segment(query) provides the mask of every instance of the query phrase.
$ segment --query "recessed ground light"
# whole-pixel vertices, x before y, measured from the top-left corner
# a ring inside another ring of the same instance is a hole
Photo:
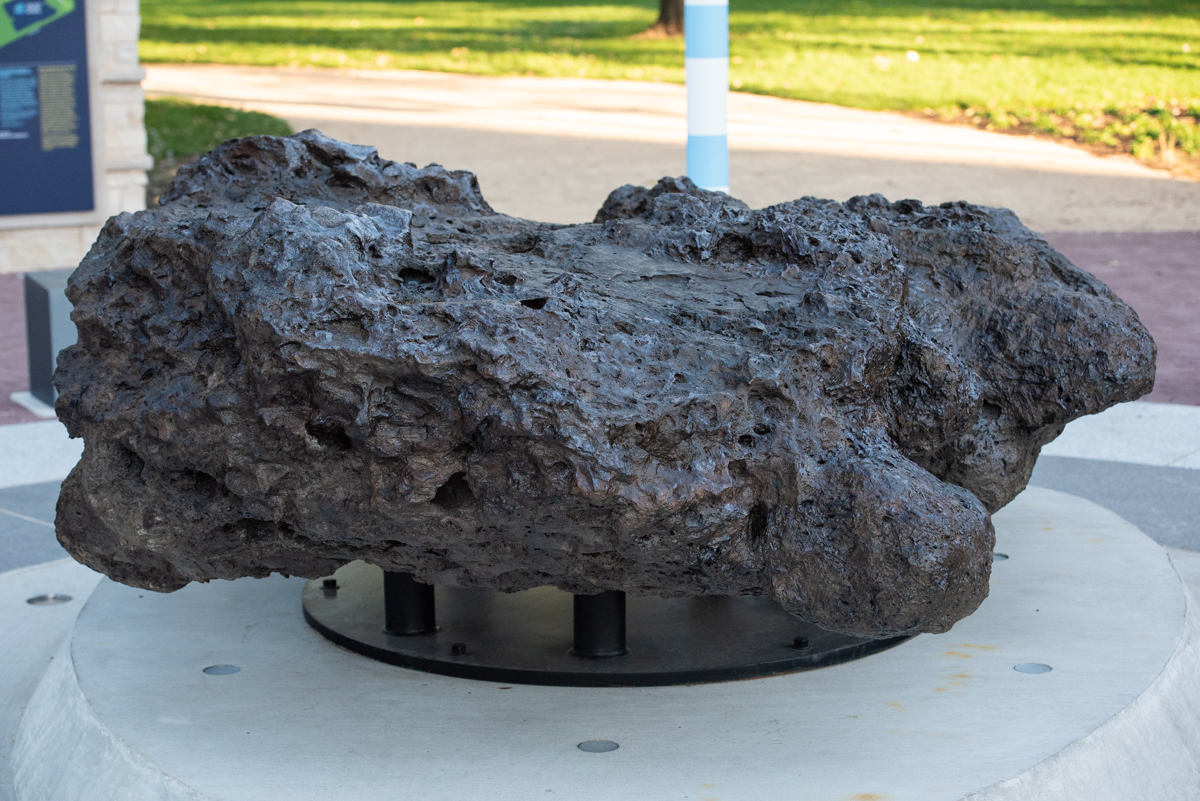
[[[590,753],[603,753],[617,750],[620,746],[616,742],[604,740],[590,740],[578,743],[578,748],[582,751]]]
[[[203,673],[210,675],[228,675],[235,674],[241,670],[238,666],[226,664],[215,665],[204,668]]]
[[[72,596],[64,594],[55,594],[38,595],[27,599],[26,603],[36,606],[52,606],[67,603],[73,600]]]
[[[1041,674],[1050,672],[1052,668],[1051,666],[1039,663],[1022,663],[1014,666],[1015,671],[1027,674]]]

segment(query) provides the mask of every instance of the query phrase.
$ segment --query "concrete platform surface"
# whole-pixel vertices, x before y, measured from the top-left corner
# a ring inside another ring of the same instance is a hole
[[[1057,490],[1088,499],[1118,514],[1135,525],[1161,545],[1200,551],[1200,470],[1066,457],[1041,456],[1028,485]]]
[[[1186,592],[1165,553],[1130,525],[1093,504],[1046,490],[1030,490],[997,516],[998,549],[1011,558],[995,563],[991,595],[978,612],[944,635],[926,635],[879,655],[842,666],[768,679],[689,687],[593,689],[506,686],[452,679],[390,667],[340,650],[306,627],[298,613],[299,581],[278,578],[197,585],[163,597],[103,581],[27,707],[13,756],[16,800],[77,799],[290,799],[422,797],[432,799],[756,799],[1090,799],[1193,799],[1200,754],[1200,628]],[[600,738],[620,744],[610,753],[583,753],[576,744]],[[225,663],[240,668],[233,675],[205,675],[202,668]],[[1029,662],[1052,667],[1038,676],[1013,669]]]
[[[12,749],[26,704],[54,658],[55,654],[69,634],[84,604],[102,576],[69,559],[60,560],[0,574],[0,609],[4,610],[0,623],[0,801],[13,801],[13,788],[10,768]],[[28,599],[48,594],[69,595],[72,601],[53,605],[30,605]]]
[[[1139,401],[1115,406],[1099,414],[1082,417],[1068,424],[1061,435],[1042,449],[1041,455],[1125,462],[1135,464],[1200,469],[1200,407]]]
[[[51,420],[0,426],[0,488],[12,487],[52,481],[61,481],[77,463],[83,451],[83,442],[79,439],[70,439],[64,426],[56,420]]]
[[[684,172],[686,93],[682,85],[627,81],[479,76],[410,71],[364,71],[196,65],[147,65],[146,91],[152,96],[177,96],[268,112],[286,118],[295,128],[316,127],[337,138],[377,146],[384,157],[476,171],[488,202],[504,213],[546,221],[570,223],[590,220],[610,190],[626,183],[643,184]],[[839,200],[879,191],[893,199],[914,197],[930,203],[961,199],[1013,209],[1037,231],[1200,231],[1200,183],[1178,179],[1125,158],[1100,158],[1080,149],[1035,138],[1006,135],[899,115],[732,92],[728,100],[732,193],[756,208],[810,194]]]

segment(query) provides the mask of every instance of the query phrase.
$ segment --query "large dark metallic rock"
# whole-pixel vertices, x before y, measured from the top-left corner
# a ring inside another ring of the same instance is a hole
[[[493,213],[470,173],[397,164],[311,131],[287,138],[257,137],[228,142],[180,174],[158,209],[113,217],[70,283],[80,341],[60,356],[58,413],[87,449],[62,489],[57,524],[59,539],[76,558],[124,583],[167,592],[193,581],[283,572],[315,578],[358,558],[432,582],[516,590],[551,584],[578,594],[613,589],[660,595],[766,593],[800,617],[832,630],[867,636],[946,630],[986,597],[994,537],[989,515],[1024,488],[1040,448],[1072,419],[1145,394],[1153,383],[1155,347],[1133,311],[1098,280],[1074,267],[1006,210],[861,197],[843,203],[806,198],[757,211],[679,178],[615,191],[591,224],[558,227]]]

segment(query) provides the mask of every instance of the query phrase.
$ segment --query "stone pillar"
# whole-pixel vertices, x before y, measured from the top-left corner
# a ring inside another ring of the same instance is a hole
[[[51,214],[25,227],[13,228],[0,227],[0,273],[25,272],[76,266],[90,247],[106,218],[124,211],[137,211],[145,208],[146,172],[152,165],[144,124],[144,95],[140,84],[146,73],[138,62],[138,40],[140,21],[138,0],[88,0],[90,72],[94,74],[92,102],[100,106],[101,172],[103,179],[96,189],[96,199],[104,215],[84,224],[56,225]]]

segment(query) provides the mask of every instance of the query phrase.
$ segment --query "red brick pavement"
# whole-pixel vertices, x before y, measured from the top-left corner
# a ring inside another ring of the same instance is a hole
[[[1103,280],[1136,309],[1159,346],[1157,387],[1147,400],[1200,406],[1200,233],[1059,233],[1045,235],[1049,242],[1079,266]],[[28,389],[22,285],[20,275],[4,274],[0,276],[0,424],[34,421],[37,417],[9,400],[10,392]]]
[[[29,386],[23,293],[23,280],[21,274],[0,274],[0,425],[38,420],[39,418],[10,400],[11,393],[17,391],[27,391]]]
[[[1200,405],[1200,232],[1158,233],[1061,233],[1044,235],[1047,240],[1080,267],[1096,275],[1136,310],[1158,345],[1157,376],[1155,389],[1145,400],[1193,405]]]

